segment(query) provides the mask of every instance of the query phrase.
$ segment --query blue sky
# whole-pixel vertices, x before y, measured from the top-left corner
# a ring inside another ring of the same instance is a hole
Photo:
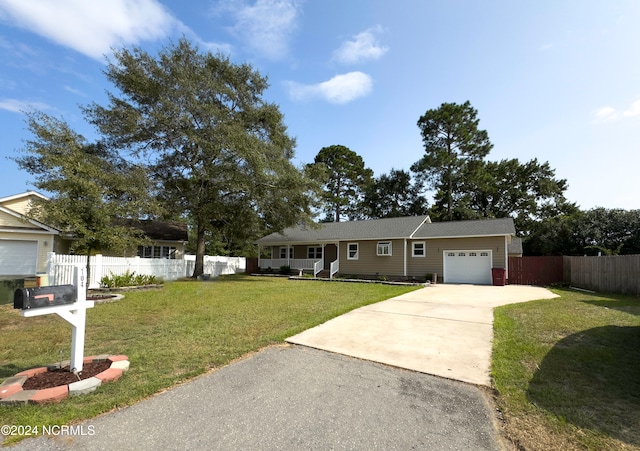
[[[596,207],[639,209],[640,201],[640,1],[545,0],[534,2],[455,0],[225,0],[219,1],[145,0],[0,0],[0,198],[30,189],[30,175],[19,170],[11,159],[28,137],[22,111],[36,109],[64,119],[89,139],[96,139],[93,129],[84,122],[79,106],[94,102],[106,104],[105,90],[114,90],[102,73],[111,48],[138,45],[151,53],[184,35],[204,50],[221,51],[237,63],[249,63],[271,82],[264,98],[279,105],[291,135],[297,137],[296,164],[310,163],[322,147],[340,143],[359,154],[376,175],[395,169],[408,169],[424,152],[416,122],[423,113],[446,102],[462,103],[468,99],[478,111],[481,128],[486,129],[494,146],[488,160],[512,159],[548,161],[558,177],[568,179],[567,197],[584,209]]]

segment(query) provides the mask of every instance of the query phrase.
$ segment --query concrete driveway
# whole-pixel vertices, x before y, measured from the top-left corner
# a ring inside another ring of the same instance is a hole
[[[315,348],[479,385],[490,386],[490,361],[493,333],[493,309],[498,306],[540,299],[550,299],[558,296],[545,288],[513,285],[501,286],[447,285],[431,286],[355,310],[287,339],[289,343]]]

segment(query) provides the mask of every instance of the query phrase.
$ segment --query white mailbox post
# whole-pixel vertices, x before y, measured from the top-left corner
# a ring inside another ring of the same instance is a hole
[[[82,372],[83,365],[85,337],[86,315],[86,309],[94,307],[94,301],[86,301],[86,288],[87,280],[85,267],[78,265],[76,266],[74,276],[77,295],[75,303],[69,304],[49,306],[22,310],[20,314],[24,317],[31,317],[49,314],[57,314],[72,325],[72,334],[70,368],[72,371]]]

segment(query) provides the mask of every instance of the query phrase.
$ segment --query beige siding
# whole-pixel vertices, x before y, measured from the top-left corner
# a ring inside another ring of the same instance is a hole
[[[19,228],[26,228],[24,227],[34,228],[31,223],[27,222],[8,214],[4,212],[0,212],[0,227]]]
[[[443,250],[492,250],[493,267],[505,268],[505,242],[504,237],[486,237],[484,238],[436,239],[428,240],[407,240],[407,277],[424,278],[427,274],[438,273],[441,277],[443,273]],[[345,274],[379,275],[404,276],[404,245],[403,240],[392,240],[392,256],[376,256],[377,240],[359,241],[359,260],[347,260],[347,242],[340,242],[340,273]],[[424,241],[426,246],[426,257],[412,257],[412,243]]]
[[[411,257],[411,246],[408,250],[409,254],[408,262],[408,275],[414,277],[423,277],[428,273],[436,273],[441,277],[443,273],[443,252],[447,250],[488,250],[492,252],[492,267],[499,268],[505,268],[505,240],[503,236],[498,237],[469,238],[449,239],[442,239],[426,240],[426,257],[421,258],[415,257]]]
[[[31,196],[28,197],[23,197],[9,201],[3,202],[2,206],[12,210],[25,216],[27,212],[31,203]]]
[[[38,273],[46,272],[47,253],[53,251],[53,246],[54,236],[47,234],[23,233],[4,233],[0,232],[0,240],[8,239],[9,240],[13,240],[36,241],[38,244],[38,251],[36,271]]]
[[[341,242],[339,247],[340,271],[341,274],[368,275],[403,275],[403,260],[404,244],[403,240],[390,240],[392,243],[392,256],[377,256],[377,244],[381,241],[390,241],[388,240],[368,240],[366,241],[358,241],[359,246],[358,253],[358,260],[347,260],[347,254],[348,242]],[[355,242],[351,240],[349,243]]]
[[[505,239],[503,235],[498,237],[460,238],[454,239],[433,239],[407,240],[406,245],[406,275],[410,277],[423,278],[428,274],[437,273],[441,278],[443,273],[443,252],[447,250],[489,250],[492,254],[492,266],[498,268],[505,268]],[[377,243],[385,240],[345,241],[340,242],[338,249],[340,265],[340,275],[371,275],[404,276],[404,239],[391,240],[392,246],[392,256],[377,256]],[[426,257],[412,257],[412,242],[425,242]],[[294,250],[294,259],[306,259],[308,245],[295,245]],[[348,243],[358,243],[358,260],[347,260]],[[279,251],[281,246],[272,246],[272,258],[279,258]],[[330,253],[326,252],[325,258],[330,258]]]

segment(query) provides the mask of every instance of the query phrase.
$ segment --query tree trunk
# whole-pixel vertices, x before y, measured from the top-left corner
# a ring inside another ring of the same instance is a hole
[[[447,199],[447,217],[450,222],[453,219],[452,214],[452,202],[453,204],[452,193],[453,188],[452,179],[452,173],[451,169],[449,169],[447,177],[448,177]]]
[[[200,276],[204,273],[204,265],[205,243],[205,228],[201,221],[202,220],[198,220],[197,229],[197,234],[196,257],[194,271],[192,275],[194,279]]]
[[[341,184],[341,180],[342,179],[338,178],[337,183],[337,198],[336,207],[335,218],[335,222],[340,222],[341,212]]]

